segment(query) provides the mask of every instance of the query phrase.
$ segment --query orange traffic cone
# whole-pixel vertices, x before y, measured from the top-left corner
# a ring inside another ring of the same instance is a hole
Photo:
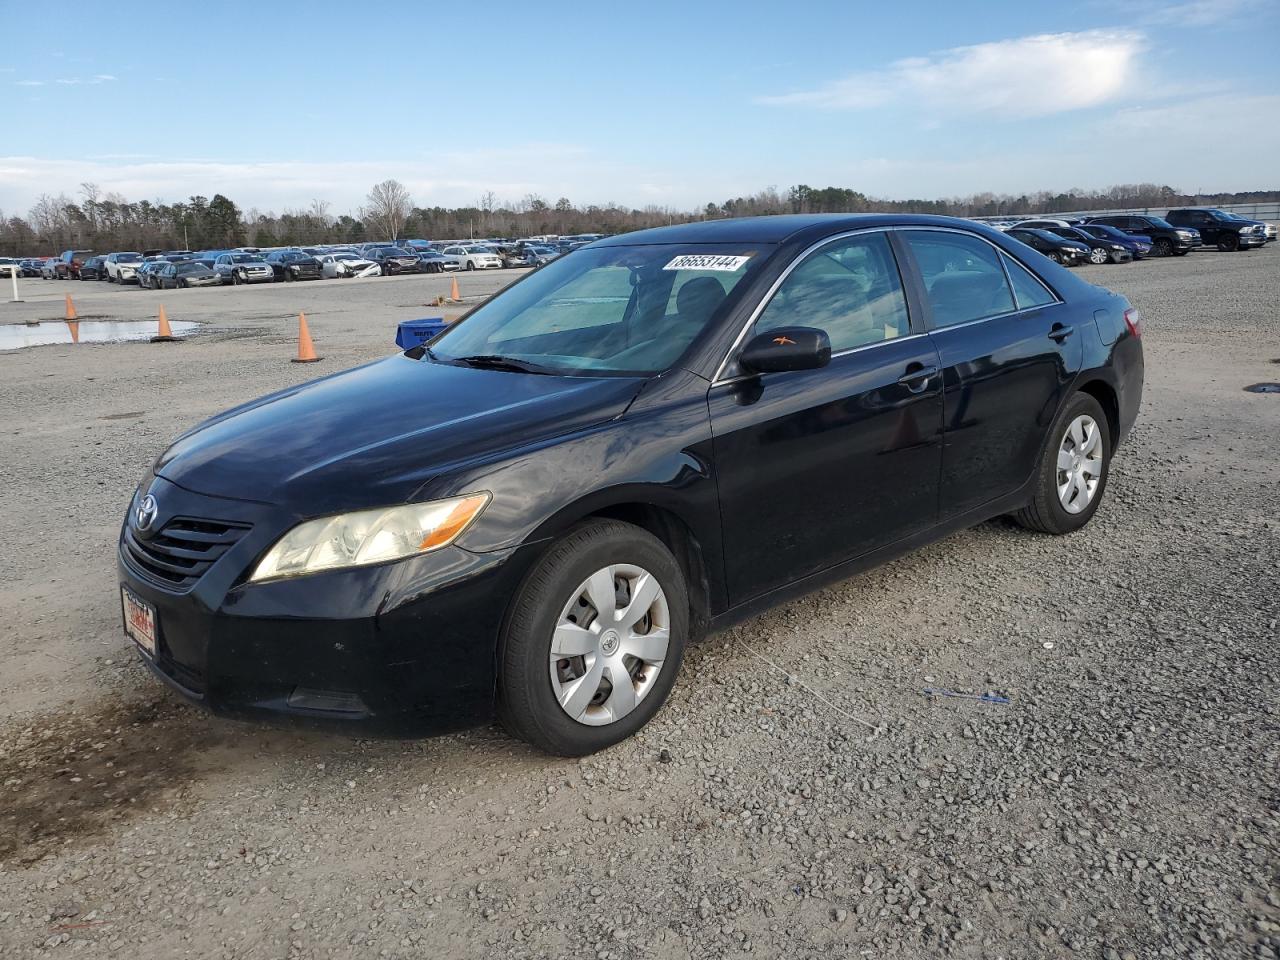
[[[72,343],[77,345],[80,341],[79,334],[79,322],[73,319],[66,321],[71,337]],[[72,311],[73,317],[74,315],[74,311]]]
[[[77,314],[71,295],[67,294],[65,298],[65,319],[68,321],[73,321],[77,319]]]
[[[461,298],[457,279],[455,276],[452,280],[451,293],[450,299],[454,302],[461,302]]]
[[[291,362],[298,363],[304,363],[317,362],[322,359],[316,354],[304,313],[299,313],[299,331],[298,354]]]
[[[173,336],[163,305],[159,305],[158,326],[158,334],[150,339],[152,343],[165,342],[174,342],[177,338]]]

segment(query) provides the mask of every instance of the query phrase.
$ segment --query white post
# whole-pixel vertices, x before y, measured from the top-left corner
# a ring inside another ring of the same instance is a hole
[[[13,294],[11,302],[16,303],[23,302],[19,296],[18,289],[18,278],[19,266],[16,260],[12,265],[11,273]]]

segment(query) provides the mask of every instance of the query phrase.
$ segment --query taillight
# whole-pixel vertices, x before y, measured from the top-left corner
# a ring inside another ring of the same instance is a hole
[[[1135,338],[1140,338],[1142,334],[1142,316],[1140,311],[1136,308],[1130,308],[1124,311],[1124,317],[1126,325],[1131,335]]]

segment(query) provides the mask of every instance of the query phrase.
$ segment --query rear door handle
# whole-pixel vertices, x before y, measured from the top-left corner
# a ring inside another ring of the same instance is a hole
[[[938,373],[938,367],[932,366],[913,365],[916,369],[909,369],[896,383],[907,386],[908,390],[914,393],[919,393],[927,388],[929,379]]]
[[[1056,342],[1060,343],[1068,337],[1074,332],[1074,328],[1055,323],[1049,332],[1048,337]]]

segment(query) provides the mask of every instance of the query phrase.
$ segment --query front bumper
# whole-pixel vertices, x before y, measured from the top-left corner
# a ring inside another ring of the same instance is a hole
[[[1240,248],[1246,248],[1261,247],[1267,242],[1265,234],[1242,234],[1239,238]]]
[[[153,528],[159,530],[173,518],[211,517],[249,529],[190,586],[164,584],[140,562],[128,544],[128,523],[117,546],[118,581],[156,609],[157,650],[154,659],[139,651],[139,655],[158,677],[189,701],[222,715],[342,729],[357,735],[411,736],[437,734],[485,723],[493,716],[497,644],[507,597],[512,596],[537,549],[528,547],[479,555],[454,546],[406,561],[256,584],[244,583],[246,573],[276,539],[299,519],[267,505],[197,495],[157,477],[148,488],[162,508]]]

